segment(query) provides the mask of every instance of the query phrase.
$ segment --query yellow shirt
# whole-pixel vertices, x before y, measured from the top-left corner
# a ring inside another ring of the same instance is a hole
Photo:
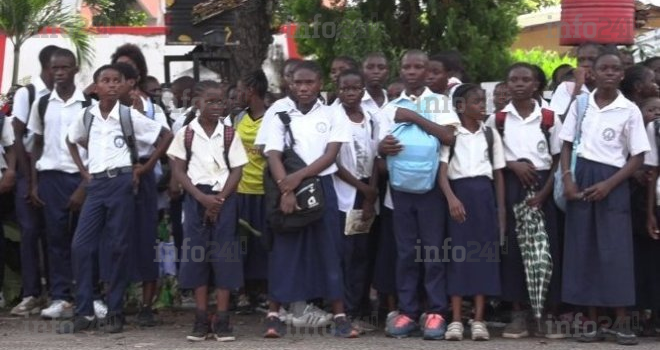
[[[238,193],[260,195],[264,195],[263,179],[263,175],[266,164],[266,160],[262,154],[260,147],[255,146],[255,140],[263,119],[253,120],[247,113],[239,123],[236,129],[242,141],[248,157],[248,163],[242,168],[242,176],[238,188]]]

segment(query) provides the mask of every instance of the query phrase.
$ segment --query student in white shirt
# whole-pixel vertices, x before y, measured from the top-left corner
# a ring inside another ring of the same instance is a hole
[[[512,101],[501,111],[491,116],[485,125],[497,129],[503,140],[505,157],[507,164],[504,174],[506,194],[506,219],[508,223],[501,256],[501,298],[513,304],[512,322],[508,324],[503,333],[503,337],[515,339],[529,336],[526,320],[527,313],[523,307],[529,299],[522,256],[516,239],[514,205],[524,202],[543,211],[553,261],[560,261],[561,251],[557,219],[557,211],[552,194],[554,179],[552,175],[557,166],[556,158],[560,150],[558,135],[561,128],[561,122],[554,112],[541,107],[534,96],[539,84],[534,67],[526,63],[516,63],[507,70],[507,82]],[[549,312],[560,304],[560,265],[555,263],[546,301]],[[546,337],[559,337],[561,332],[547,331]]]
[[[0,118],[2,118],[2,127],[0,127],[0,197],[7,198],[15,184],[15,154],[12,146],[14,142],[14,138],[13,129],[11,123],[11,117],[4,116],[4,113],[0,112]],[[5,265],[3,256],[0,254],[0,308],[5,306],[5,300],[1,286],[4,284],[4,269]],[[4,217],[0,217],[0,249],[4,249],[4,232],[1,226]],[[3,216],[6,214],[3,209]]]
[[[276,117],[267,125],[263,124],[258,134],[265,135],[265,153],[268,158],[269,169],[281,192],[280,209],[285,215],[293,212],[297,206],[294,191],[305,178],[319,176],[324,195],[324,217],[297,233],[274,233],[272,250],[269,257],[269,293],[271,300],[266,322],[265,338],[278,338],[283,336],[283,325],[278,316],[278,311],[282,303],[319,298],[324,298],[331,303],[334,315],[334,335],[342,337],[357,337],[358,333],[352,326],[344,311],[344,287],[340,261],[341,245],[337,199],[331,175],[337,171],[335,163],[341,144],[351,140],[347,121],[335,114],[317,98],[322,82],[321,69],[315,62],[306,61],[297,65],[293,74],[292,87],[296,102],[292,108],[275,110],[276,113],[285,112],[291,117],[290,127],[294,138],[293,149],[308,166],[294,173],[286,174],[281,160],[285,144],[292,145],[282,120]]]
[[[451,99],[463,124],[457,128],[455,146],[442,146],[439,183],[447,199],[451,218],[448,227],[448,235],[451,240],[452,251],[462,247],[469,256],[475,245],[481,254],[477,257],[459,261],[453,256],[449,263],[447,273],[448,293],[451,297],[453,321],[448,327],[445,340],[462,340],[464,331],[462,321],[463,297],[474,297],[475,311],[474,321],[471,325],[471,335],[473,340],[488,340],[490,336],[484,321],[484,313],[486,297],[500,295],[499,260],[499,237],[504,235],[506,220],[505,212],[496,209],[504,207],[504,183],[502,170],[505,166],[502,140],[496,130],[482,125],[486,114],[486,102],[485,93],[477,84],[462,84],[457,87]]]
[[[593,65],[593,76],[596,82],[596,88],[588,97],[587,111],[580,125],[576,125],[577,113],[576,103],[570,109],[559,137],[564,141],[561,156],[561,169],[567,203],[562,292],[563,301],[570,304],[589,307],[589,319],[597,320],[597,307],[604,307],[616,309],[617,322],[611,328],[591,330],[582,334],[580,339],[584,341],[601,341],[605,332],[616,335],[617,342],[622,345],[629,345],[638,343],[626,313],[626,308],[635,304],[634,265],[629,184],[628,179],[642,164],[645,152],[651,150],[639,108],[623,96],[618,87],[623,77],[623,64],[617,53],[606,53],[597,57]],[[574,171],[570,166],[571,152],[578,128],[582,131],[577,150],[577,163]]]
[[[423,312],[417,289],[421,278],[428,297],[426,308],[427,318],[420,320],[424,329],[424,338],[432,340],[443,339],[446,328],[446,322],[442,315],[446,311],[447,305],[445,269],[441,259],[424,259],[424,276],[420,275],[422,270],[421,262],[415,258],[417,246],[441,247],[445,234],[446,202],[438,185],[423,194],[392,190],[394,233],[397,245],[396,282],[400,313],[387,325],[386,334],[395,337],[407,337],[419,328],[417,321]],[[390,102],[384,110],[379,129],[379,154],[390,157],[398,154],[406,148],[391,134],[397,123],[414,123],[429,135],[439,140],[443,144],[454,144],[454,129],[460,122],[447,96],[432,93],[425,85],[428,57],[424,52],[417,50],[410,50],[401,59],[401,75],[406,88],[400,97]],[[412,108],[406,106],[412,103],[416,106]],[[438,174],[432,174],[434,180]]]
[[[238,240],[238,202],[236,191],[242,172],[242,168],[248,161],[246,153],[239,137],[235,136],[231,127],[221,124],[220,118],[226,115],[227,93],[218,83],[211,81],[202,81],[195,86],[195,106],[201,114],[178,133],[167,154],[172,160],[174,176],[187,192],[184,202],[184,239],[179,276],[181,288],[194,290],[196,309],[193,330],[186,338],[190,341],[201,341],[206,339],[209,327],[207,311],[209,275],[216,289],[217,310],[212,327],[215,339],[219,341],[231,341],[235,340],[228,313],[230,292],[243,286],[243,269]],[[202,258],[195,258],[196,250],[202,246]],[[230,144],[228,137],[233,137]]]
[[[61,49],[52,53],[50,67],[54,77],[55,90],[35,101],[33,105],[27,127],[34,135],[34,146],[32,151],[31,182],[30,199],[35,207],[43,208],[48,244],[47,256],[49,260],[50,296],[52,301],[49,307],[41,311],[41,316],[48,319],[69,318],[73,316],[73,274],[71,262],[71,244],[79,213],[85,198],[85,185],[78,168],[71,155],[66,144],[66,133],[83,109],[91,104],[90,98],[84,95],[82,90],[75,86],[74,79],[78,71],[77,59],[71,50]],[[87,161],[84,149],[79,149],[83,162]]]
[[[389,73],[389,66],[386,56],[381,52],[374,52],[366,55],[362,63],[362,70],[364,77],[366,90],[363,99],[363,107],[367,107],[371,109],[375,108],[380,109],[384,107],[389,101],[385,87]]]
[[[108,313],[105,326],[110,334],[123,331],[123,296],[129,280],[128,255],[129,238],[134,219],[134,197],[139,185],[140,178],[145,174],[152,171],[156,163],[165,152],[173,136],[167,129],[136,111],[119,103],[120,90],[125,82],[123,75],[116,67],[108,65],[100,68],[94,73],[95,89],[99,97],[99,103],[80,113],[69,128],[67,138],[69,150],[83,178],[87,183],[87,196],[82,208],[72,245],[74,277],[77,284],[75,317],[73,324],[63,324],[59,333],[74,333],[95,328],[96,324],[93,307],[94,259],[98,253],[99,243],[104,242],[102,249],[110,249],[112,261],[107,299]],[[138,164],[135,143],[157,143],[157,149],[146,164]],[[84,166],[75,144],[87,146],[88,166]],[[133,130],[132,138],[122,124],[123,116],[129,115]],[[85,117],[87,111],[91,118]]]
[[[29,153],[32,147],[33,139],[33,134],[28,131],[27,126],[31,107],[34,102],[51,91],[53,86],[53,77],[50,68],[51,54],[60,48],[56,46],[50,45],[39,51],[39,62],[41,66],[41,72],[39,76],[34,78],[32,84],[19,89],[14,96],[12,114],[12,121],[15,138],[14,148],[16,155],[16,183],[15,206],[17,219],[21,233],[21,274],[23,298],[21,302],[11,310],[11,314],[17,316],[28,316],[39,312],[44,303],[41,297],[41,267],[39,249],[40,244],[43,251],[47,251],[42,211],[34,207],[28,200],[30,189],[30,164]]]
[[[367,221],[375,217],[378,194],[375,181],[372,181],[377,150],[377,137],[374,118],[361,107],[361,103],[364,92],[364,78],[358,70],[347,70],[338,75],[338,100],[340,104],[332,107],[334,114],[344,118],[349,123],[353,142],[345,143],[341,147],[337,160],[338,171],[333,176],[335,189],[337,193],[340,216],[340,234],[343,240],[342,263],[345,289],[344,298],[347,315],[353,319],[359,319],[362,311],[367,305],[362,304],[368,295],[370,285],[369,281],[370,251],[371,230],[360,234],[347,235],[345,229],[348,213],[355,209],[362,210],[362,220]]]

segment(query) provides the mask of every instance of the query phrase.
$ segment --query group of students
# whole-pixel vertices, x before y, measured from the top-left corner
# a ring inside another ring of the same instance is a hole
[[[306,328],[332,325],[334,335],[352,339],[370,327],[359,319],[367,312],[372,291],[378,291],[387,306],[386,335],[399,338],[420,334],[427,340],[462,340],[464,335],[464,298],[472,298],[474,309],[469,332],[473,340],[490,340],[485,314],[491,299],[512,303],[511,321],[502,332],[505,338],[528,337],[529,297],[514,208],[523,203],[542,212],[552,260],[552,274],[545,303],[541,335],[556,339],[570,335],[561,325],[565,314],[575,315],[574,332],[580,341],[593,342],[612,334],[621,345],[638,343],[630,318],[630,310],[660,309],[660,233],[657,222],[657,198],[660,58],[626,68],[619,51],[588,42],[577,49],[578,67],[555,74],[555,91],[550,103],[542,98],[547,82],[542,70],[527,63],[514,63],[494,92],[495,114],[486,115],[486,93],[479,85],[468,83],[453,54],[432,55],[416,50],[407,51],[400,61],[400,80],[386,86],[390,68],[385,54],[371,53],[360,64],[346,56],[332,60],[331,79],[336,91],[322,97],[323,72],[315,61],[288,60],[283,67],[283,98],[269,102],[268,83],[262,70],[249,73],[233,86],[183,77],[171,84],[176,106],[168,115],[148,98],[145,60],[133,45],[120,46],[109,64],[94,73],[93,100],[72,83],[77,70],[76,58],[68,49],[42,50],[42,79],[15,94],[12,123],[4,123],[2,139],[7,161],[0,190],[9,190],[16,176],[16,211],[22,234],[23,300],[11,313],[25,316],[39,310],[38,232],[46,230],[51,303],[41,314],[48,318],[75,317],[61,333],[81,332],[98,326],[100,318],[111,333],[123,331],[123,296],[128,282],[142,282],[144,300],[137,317],[139,325],[155,325],[151,306],[159,273],[155,253],[159,179],[169,165],[170,218],[178,252],[180,288],[193,291],[196,311],[190,341],[235,339],[230,317],[231,294],[239,290],[239,307],[251,304],[255,292],[268,290],[265,338],[284,337],[287,323]],[[305,224],[290,230],[275,229],[275,217],[306,219]],[[249,236],[245,253],[240,248],[239,218],[258,234]],[[560,210],[552,193],[557,181],[562,183],[566,206]],[[355,233],[347,222],[374,220],[365,232]],[[618,321],[589,328],[589,321],[599,321],[603,311]],[[478,245],[478,258],[458,259],[456,251],[470,252]],[[216,312],[209,314],[209,290],[215,289]],[[319,197],[322,204],[312,220],[304,210],[317,207]],[[105,302],[101,302],[99,280],[107,284]],[[291,170],[292,155],[305,164]],[[427,253],[444,251],[451,247],[449,257]],[[325,301],[331,314],[317,307]],[[98,312],[107,303],[107,316]]]

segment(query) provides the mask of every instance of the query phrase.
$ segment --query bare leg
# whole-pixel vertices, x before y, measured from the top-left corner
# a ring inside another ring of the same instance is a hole
[[[219,312],[224,311],[228,311],[229,305],[230,295],[230,291],[226,289],[216,289],[216,293],[217,311]]]
[[[452,322],[461,322],[462,316],[462,302],[463,298],[460,296],[451,296],[452,312]]]
[[[475,309],[475,316],[474,321],[479,322],[483,322],[484,318],[484,311],[485,307],[486,299],[484,295],[478,295],[474,297]]]
[[[194,291],[196,307],[198,311],[207,311],[208,299],[208,286],[199,286],[201,287],[197,287]]]

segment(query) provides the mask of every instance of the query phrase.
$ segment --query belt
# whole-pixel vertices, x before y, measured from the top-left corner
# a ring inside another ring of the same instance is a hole
[[[109,169],[103,172],[96,173],[91,175],[93,179],[98,179],[113,178],[119,175],[123,174],[132,173],[134,167],[130,166],[124,166],[126,167],[122,167]]]

